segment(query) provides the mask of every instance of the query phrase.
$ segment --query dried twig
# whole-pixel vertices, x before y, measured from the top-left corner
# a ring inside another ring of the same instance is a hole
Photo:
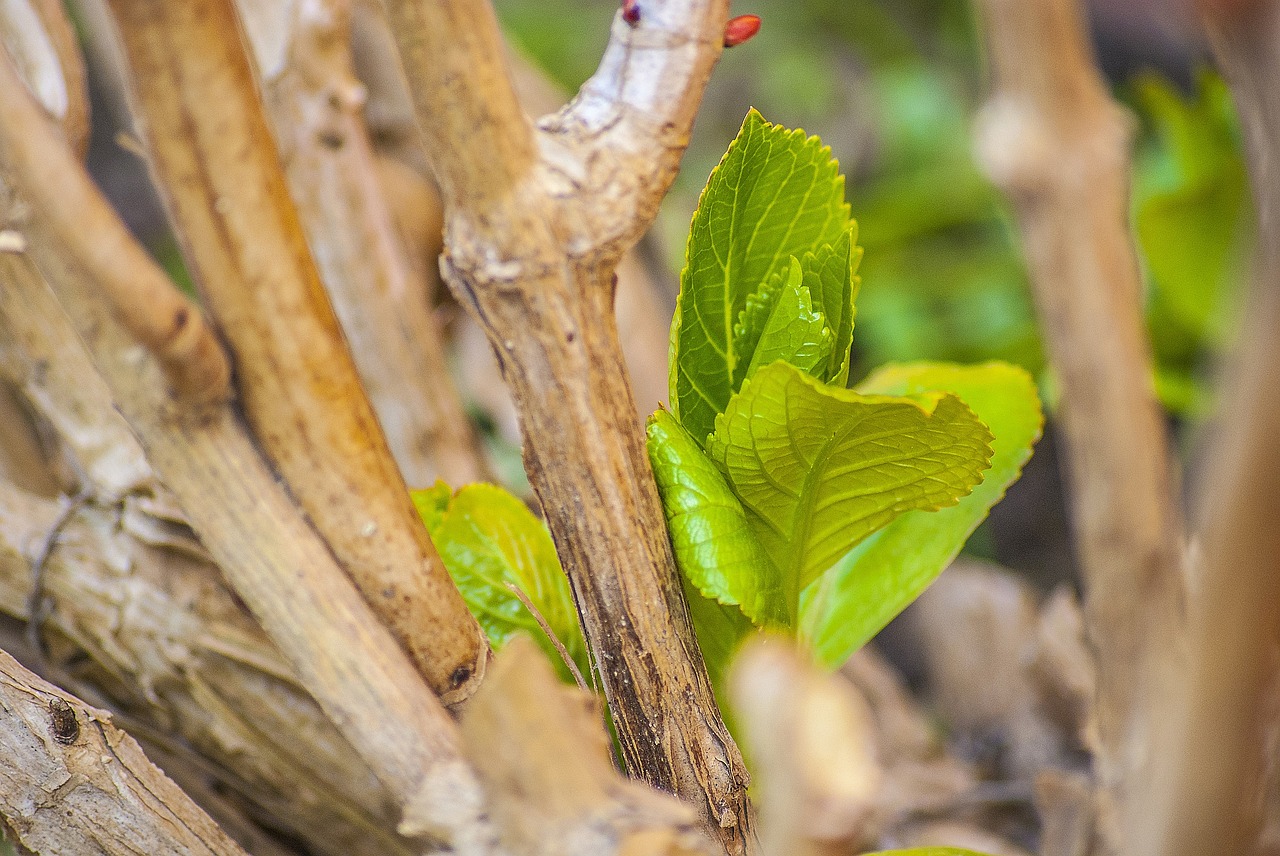
[[[83,155],[88,148],[90,127],[86,74],[75,31],[60,0],[16,0],[0,6],[0,30],[3,40],[20,72],[41,105],[52,118],[60,123],[74,150]]]
[[[160,360],[176,396],[197,408],[221,402],[228,394],[229,369],[224,353],[196,307],[177,290],[170,280],[132,238],[92,183],[62,182],[38,149],[42,137],[24,133],[28,124],[43,119],[21,91],[6,58],[3,99],[5,145],[30,173],[32,202],[50,210],[52,216],[66,218],[59,226],[71,240],[68,249],[90,271],[112,303],[119,321]],[[27,73],[40,79],[62,78],[62,66],[31,66],[40,55],[26,57]],[[87,103],[78,108],[64,107],[63,116],[78,109],[87,110]],[[74,89],[64,88],[63,99],[77,94]],[[55,205],[45,194],[60,196]],[[38,42],[30,33],[27,40]]]
[[[293,198],[317,264],[390,447],[408,483],[427,486],[440,477],[455,485],[486,479],[487,468],[447,366],[439,326],[431,310],[423,266],[410,261],[383,193],[377,161],[361,116],[365,90],[353,75],[349,42],[350,14],[347,3],[334,0],[307,4],[239,0],[238,5],[254,52],[267,106]],[[415,252],[425,235],[415,237]]]
[[[714,846],[698,832],[696,815],[689,807],[618,775],[612,764],[608,742],[595,696],[560,685],[542,653],[527,638],[518,637],[498,656],[489,679],[464,713],[462,730],[465,742],[486,787],[487,806],[501,832],[503,843],[514,856],[709,856]]]
[[[50,192],[33,205],[27,185],[32,179],[16,159],[7,134],[0,134],[0,168],[5,195],[18,194],[1,214],[6,227],[22,232],[27,252],[0,255],[5,288],[0,290],[0,311],[13,336],[57,341],[56,353],[84,342],[112,392],[114,403],[140,441],[156,473],[173,492],[224,575],[251,609],[302,683],[402,807],[435,788],[453,796],[439,804],[442,836],[474,835],[483,828],[473,779],[457,755],[457,733],[451,719],[336,563],[327,545],[316,535],[278,481],[229,407],[215,409],[203,422],[174,422],[154,365],[106,310],[96,283],[68,250],[70,238],[59,231],[65,220],[43,210],[64,197]],[[38,143],[33,148],[58,164],[49,171],[63,182],[88,182],[88,177],[34,104],[28,104],[29,113],[18,126]],[[5,100],[0,126],[13,127],[12,103]]]
[[[201,753],[213,778],[250,801],[317,853],[408,856],[410,844],[394,834],[396,818],[388,815],[386,792],[305,692],[259,628],[237,606],[215,566],[198,556],[201,547],[176,524],[153,517],[158,497],[141,491],[118,502],[88,502],[62,523],[61,535],[46,561],[44,588],[50,604],[43,633],[56,652],[67,652],[69,639],[77,657],[87,654],[92,666],[82,663],[74,672],[78,693],[88,684],[110,699],[112,709],[128,713],[130,733],[152,746],[148,734],[161,732]],[[23,547],[46,539],[62,517],[60,504],[0,483],[0,612],[28,619],[33,577]],[[85,355],[73,349],[58,354],[58,363],[78,369],[82,385],[99,381]],[[52,662],[58,668],[72,655],[59,653]],[[0,343],[6,339],[7,325],[0,318]]]
[[[647,5],[638,27],[617,19],[600,69],[563,113],[544,119],[536,131],[520,108],[505,66],[500,37],[490,4],[476,0],[391,0],[388,9],[412,89],[420,129],[446,205],[446,252],[442,262],[452,291],[486,331],[517,404],[525,443],[525,464],[571,582],[587,638],[598,663],[627,764],[632,773],[697,805],[728,851],[741,852],[752,842],[744,765],[717,711],[690,626],[619,345],[613,307],[615,262],[649,224],[675,172],[705,83],[721,49],[726,0],[691,0]]]
[[[1233,856],[1251,851],[1260,826],[1263,805],[1261,777],[1266,749],[1265,730],[1274,711],[1276,646],[1280,639],[1280,535],[1276,510],[1280,503],[1280,404],[1275,384],[1280,372],[1280,262],[1280,99],[1274,83],[1280,70],[1280,4],[1267,1],[1236,9],[1220,2],[1209,21],[1214,52],[1225,71],[1243,124],[1254,198],[1259,214],[1258,277],[1250,297],[1240,348],[1232,360],[1220,409],[1223,424],[1209,457],[1207,486],[1200,499],[1202,546],[1194,569],[1189,654],[1181,679],[1155,700],[1164,712],[1153,735],[1156,763],[1145,773],[1149,779],[1130,819],[1131,856]]]
[[[1129,120],[1111,100],[1093,62],[1076,0],[983,0],[994,92],[977,129],[979,154],[987,171],[1015,204],[1043,331],[1062,391],[1058,417],[1066,436],[1072,480],[1074,524],[1086,577],[1088,634],[1097,659],[1098,769],[1102,785],[1104,830],[1114,828],[1113,809],[1123,811],[1151,757],[1147,737],[1156,712],[1147,706],[1154,688],[1175,674],[1185,607],[1181,568],[1182,530],[1165,430],[1152,387],[1150,350],[1143,329],[1138,264],[1127,225]]]
[[[18,842],[32,852],[77,856],[133,856],[140,853],[179,856],[199,854],[245,856],[244,851],[232,841],[183,792],[147,759],[133,739],[111,725],[107,712],[95,710],[24,669],[6,653],[0,652],[0,773],[0,814],[16,835]]]
[[[450,703],[464,699],[477,686],[488,655],[487,643],[430,542],[372,410],[307,247],[255,86],[232,0],[172,3],[161,0],[113,0],[131,70],[152,164],[186,246],[189,265],[234,356],[245,415],[259,443],[326,544],[441,697]]]

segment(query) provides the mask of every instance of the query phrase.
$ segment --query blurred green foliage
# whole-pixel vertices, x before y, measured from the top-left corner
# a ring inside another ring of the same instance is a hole
[[[849,197],[865,251],[853,380],[884,361],[1006,359],[1030,370],[1053,401],[1023,265],[1006,203],[981,174],[972,159],[971,123],[984,95],[982,51],[968,0],[757,0],[734,11],[759,13],[765,25],[756,40],[726,53],[709,88],[684,168],[657,226],[669,258],[677,260],[698,190],[750,105],[781,123],[821,134],[850,174]],[[1148,280],[1147,311],[1157,363],[1155,385],[1171,412],[1199,415],[1208,403],[1201,373],[1229,336],[1234,291],[1244,274],[1253,230],[1238,127],[1225,88],[1216,76],[1204,71],[1189,94],[1150,74],[1124,83],[1117,95],[1138,114],[1132,211]],[[498,11],[511,35],[567,89],[574,89],[593,71],[617,6],[612,0],[497,0]]]

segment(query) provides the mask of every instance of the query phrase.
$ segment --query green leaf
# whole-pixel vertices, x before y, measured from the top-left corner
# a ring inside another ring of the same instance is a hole
[[[771,624],[786,620],[786,606],[777,574],[755,535],[742,506],[712,462],[689,433],[664,409],[652,414],[647,425],[648,450],[668,526],[676,561],[686,581],[707,597],[726,605],[737,605],[758,624]]]
[[[780,360],[790,363],[803,371],[818,376],[823,374],[828,364],[835,337],[822,313],[814,310],[810,290],[802,284],[805,275],[799,262],[793,255],[785,269],[774,276],[749,298],[734,332],[741,360],[735,373],[735,389],[761,367]]]
[[[982,484],[953,507],[930,514],[906,513],[853,548],[834,568],[801,594],[800,632],[826,667],[836,668],[920,594],[957,555],[967,539],[1018,476],[1042,430],[1043,419],[1033,380],[1024,370],[1001,362],[974,366],[924,363],[884,367],[857,387],[862,394],[915,395],[941,390],[961,397],[994,434],[992,464]]]
[[[686,579],[682,579],[683,586],[695,632],[712,687],[719,698],[724,688],[729,667],[744,639],[757,630],[750,620],[735,606],[725,605],[703,595]]]
[[[1245,279],[1254,228],[1247,175],[1236,120],[1227,88],[1219,76],[1203,73],[1192,97],[1184,96],[1174,85],[1152,74],[1140,77],[1134,87],[1140,106],[1152,122],[1162,149],[1159,175],[1149,167],[1140,179],[1134,218],[1137,236],[1153,281],[1153,325],[1174,320],[1180,344],[1192,336],[1197,344],[1221,348],[1232,329],[1230,311],[1235,285]]]
[[[822,246],[815,254],[806,254],[801,263],[804,285],[812,296],[814,309],[823,315],[835,337],[827,366],[820,372],[811,372],[820,379],[841,387],[847,384],[855,314],[855,301],[861,280],[854,274],[862,257],[862,249],[856,246],[857,226],[853,223],[849,229],[835,244]]]
[[[829,151],[818,139],[768,123],[753,109],[702,193],[691,227],[676,311],[672,326],[670,394],[673,413],[700,443],[713,431],[715,416],[723,410],[735,389],[735,374],[744,358],[737,350],[733,329],[750,296],[793,256],[798,258],[836,241],[849,229],[849,209],[844,200],[844,181]]]
[[[795,615],[800,591],[845,555],[851,547],[904,512],[914,509],[937,509],[955,504],[981,481],[991,455],[991,433],[956,396],[929,392],[909,399],[864,394],[828,386],[785,363],[776,362],[759,370],[730,402],[708,441],[708,453],[725,475],[780,576],[791,617]],[[748,584],[733,575],[729,583]]]
[[[535,607],[585,675],[590,667],[568,584],[547,528],[520,500],[495,485],[469,484],[452,496],[448,486],[439,481],[430,489],[412,492],[413,500],[445,565],[496,651],[501,649],[516,632],[525,632],[535,638],[556,664],[564,679],[570,677],[557,652],[532,614],[507,584],[515,584]]]

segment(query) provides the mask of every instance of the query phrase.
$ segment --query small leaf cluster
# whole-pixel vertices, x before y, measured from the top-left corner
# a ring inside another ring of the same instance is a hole
[[[1026,373],[1002,364],[965,368],[933,364],[906,366],[878,374],[853,391],[847,388],[860,254],[838,166],[820,140],[769,123],[753,110],[704,190],[693,219],[671,335],[670,412],[660,409],[648,422],[648,449],[702,649],[714,676],[751,626],[778,628],[808,639],[823,661],[835,666],[910,601],[948,563],[1024,462],[1041,424],[1038,402]],[[1006,449],[957,389],[999,390],[989,419],[1018,415]],[[892,535],[859,554],[871,538],[907,518],[923,559],[901,554]],[[995,466],[996,485],[962,513],[936,522],[909,513],[959,507]],[[877,596],[877,604],[848,601],[851,591]]]
[[[471,611],[480,624],[494,649],[500,651],[515,634],[523,632],[534,638],[556,665],[563,680],[571,681],[570,672],[550,638],[514,589],[518,589],[530,602],[584,676],[590,672],[587,650],[566,579],[548,529],[519,499],[499,487],[487,484],[468,484],[455,493],[444,482],[437,482],[431,489],[411,491],[412,498],[445,565]]]

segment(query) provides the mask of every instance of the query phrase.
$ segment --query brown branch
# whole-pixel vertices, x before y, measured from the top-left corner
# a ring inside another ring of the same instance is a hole
[[[288,661],[293,672],[402,807],[436,791],[452,795],[452,801],[439,801],[442,836],[473,835],[484,828],[471,775],[457,756],[457,728],[388,631],[384,629],[264,461],[230,407],[216,408],[201,422],[175,420],[153,364],[111,316],[96,283],[68,250],[69,238],[51,227],[64,223],[30,201],[29,176],[16,168],[7,134],[0,134],[0,175],[5,180],[3,224],[23,235],[26,252],[0,254],[5,289],[0,289],[0,314],[14,337],[56,341],[58,354],[86,343],[115,403],[140,441],[155,472],[173,492],[216,563]],[[51,141],[43,156],[60,160],[62,181],[89,180],[51,129]],[[51,203],[64,198],[49,193]]]
[[[986,170],[1014,203],[1044,335],[1062,391],[1058,417],[1067,440],[1077,541],[1086,579],[1088,635],[1097,661],[1098,768],[1104,802],[1103,829],[1114,829],[1114,810],[1125,811],[1151,759],[1147,736],[1157,711],[1146,706],[1153,689],[1173,678],[1186,605],[1181,567],[1182,529],[1165,430],[1152,387],[1150,351],[1142,324],[1140,271],[1127,225],[1129,120],[1111,100],[1093,63],[1076,0],[983,0],[994,92],[978,124],[978,150]],[[1111,846],[1125,852],[1122,842],[1111,840]]]
[[[74,29],[60,0],[18,0],[0,7],[0,29],[3,33],[3,40],[29,89],[49,116],[60,123],[73,148],[83,156],[89,144],[89,104],[85,69]]]
[[[0,111],[4,111],[0,132],[6,136],[5,145],[31,178],[32,201],[64,219],[57,226],[73,239],[68,248],[79,262],[90,270],[113,305],[117,317],[161,363],[176,396],[196,409],[219,402],[227,396],[229,371],[227,360],[211,330],[206,326],[198,309],[186,299],[135,241],[91,182],[61,182],[52,163],[42,156],[52,136],[40,110],[26,93],[6,58],[0,76]],[[59,194],[58,204],[52,204],[51,194]]]
[[[596,657],[630,772],[693,803],[730,853],[752,846],[745,768],[720,718],[690,624],[649,465],[614,321],[614,267],[622,253],[646,227],[675,173],[701,93],[721,48],[727,0],[690,0],[645,4],[645,17],[635,29],[618,18],[601,69],[564,113],[544,120],[536,133],[520,109],[502,58],[501,42],[489,3],[478,0],[393,0],[387,4],[415,101],[420,129],[446,205],[445,275],[453,292],[484,328],[515,398],[525,441],[525,464],[571,583],[588,642]]]
[[[266,104],[294,200],[316,262],[389,445],[408,483],[427,486],[440,477],[454,485],[482,480],[488,475],[474,434],[448,370],[439,328],[428,301],[428,288],[419,266],[411,265],[382,191],[376,159],[361,117],[365,90],[353,76],[349,43],[350,15],[344,2],[305,5],[240,0],[239,6],[255,55]]]
[[[465,699],[478,685],[488,654],[487,642],[440,560],[414,508],[361,383],[308,249],[256,90],[232,0],[199,0],[175,4],[161,0],[113,0],[157,177],[186,246],[189,265],[236,360],[239,388],[249,426],[302,508],[371,605],[410,654],[434,690],[450,704]]]
[[[1280,534],[1276,510],[1280,503],[1280,404],[1275,383],[1280,371],[1280,178],[1280,100],[1274,83],[1280,72],[1280,4],[1265,2],[1234,11],[1222,7],[1209,21],[1214,53],[1226,74],[1243,125],[1253,193],[1259,213],[1258,276],[1248,302],[1242,340],[1225,379],[1220,410],[1221,425],[1206,466],[1207,484],[1199,502],[1201,540],[1193,581],[1195,594],[1186,670],[1168,691],[1154,700],[1164,711],[1154,736],[1156,760],[1131,819],[1132,856],[1224,856],[1252,852],[1261,822],[1263,765],[1274,714],[1277,644],[1280,640]]]
[[[134,740],[111,725],[107,712],[95,710],[24,669],[6,653],[0,651],[0,735],[6,751],[0,753],[0,814],[16,835],[18,843],[34,853],[67,856],[161,854],[214,854],[245,856],[244,851],[232,841],[175,784],[148,760]]]

